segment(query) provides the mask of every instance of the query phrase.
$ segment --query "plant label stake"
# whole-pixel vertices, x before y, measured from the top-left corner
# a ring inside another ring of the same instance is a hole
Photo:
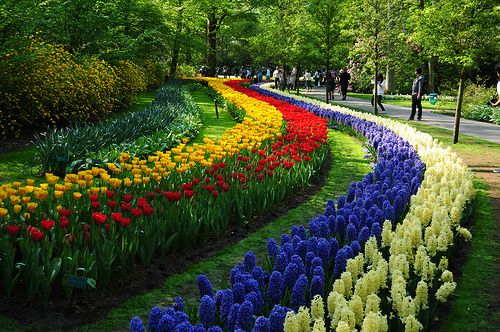
[[[71,287],[75,288],[84,289],[87,287],[88,283],[88,278],[80,276],[73,275],[69,275],[68,280],[68,285]]]
[[[215,105],[216,117],[218,120],[219,116],[218,111],[218,107],[217,105],[218,103],[216,98],[213,98]]]

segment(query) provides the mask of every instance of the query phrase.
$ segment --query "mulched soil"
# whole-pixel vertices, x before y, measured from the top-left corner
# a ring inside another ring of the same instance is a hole
[[[152,290],[161,287],[168,277],[183,272],[191,264],[202,261],[213,256],[222,249],[237,243],[244,238],[285,214],[289,210],[302,204],[311,196],[317,193],[325,182],[329,170],[332,164],[332,156],[329,154],[327,161],[321,170],[314,177],[307,188],[299,191],[291,198],[282,204],[275,206],[264,216],[252,220],[243,228],[232,227],[225,236],[209,241],[201,247],[173,254],[161,260],[157,259],[148,267],[139,267],[133,272],[128,273],[125,280],[121,282],[112,282],[109,288],[97,295],[95,294],[87,300],[80,299],[71,306],[66,298],[56,298],[45,307],[22,302],[26,297],[23,293],[10,300],[0,297],[0,315],[17,320],[23,325],[33,327],[44,330],[49,329],[61,329],[66,330],[97,321],[105,318],[110,311],[132,297]],[[112,280],[118,280],[119,276],[118,271]]]

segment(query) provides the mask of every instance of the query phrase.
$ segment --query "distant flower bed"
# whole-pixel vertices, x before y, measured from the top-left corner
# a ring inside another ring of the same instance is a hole
[[[444,302],[454,289],[453,274],[447,270],[448,264],[447,254],[457,235],[471,236],[467,230],[460,227],[461,213],[473,194],[471,176],[464,164],[449,151],[442,148],[428,135],[420,133],[408,126],[384,119],[332,106],[281,93],[275,93],[255,88],[259,92],[300,107],[340,124],[351,127],[366,137],[377,152],[379,160],[372,173],[367,174],[361,182],[352,184],[347,194],[327,203],[325,212],[309,221],[309,232],[301,225],[293,227],[290,235],[282,234],[279,247],[276,240],[268,239],[269,255],[263,259],[263,267],[257,265],[255,255],[251,252],[231,271],[230,288],[214,292],[210,283],[202,274],[197,281],[200,293],[199,323],[192,323],[184,311],[182,299],[177,299],[174,306],[163,309],[156,306],[150,313],[147,325],[149,331],[177,330],[182,331],[326,331],[330,330],[351,331],[356,328],[377,331],[385,331],[403,326],[407,330],[418,331],[432,318],[437,302]],[[144,331],[144,324],[136,316],[130,323],[131,331]],[[254,97],[271,102],[266,97]]]

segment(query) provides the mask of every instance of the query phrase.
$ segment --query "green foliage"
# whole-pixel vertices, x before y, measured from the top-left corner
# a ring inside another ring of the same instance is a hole
[[[494,108],[487,105],[487,101],[494,97],[496,90],[492,87],[488,88],[482,84],[476,84],[469,81],[466,83],[466,87],[464,93],[464,103],[462,111],[462,116],[465,118],[475,120],[500,124],[500,111],[498,111]]]
[[[174,83],[160,87],[155,102],[144,110],[131,113],[126,117],[98,123],[94,125],[79,125],[66,128],[56,129],[39,135],[35,135],[34,142],[37,149],[37,158],[41,165],[44,172],[50,172],[63,173],[67,170],[75,172],[93,163],[89,156],[102,150],[112,151],[116,149],[109,145],[116,144],[130,143],[140,137],[150,135],[160,130],[166,130],[179,115],[185,113],[192,113],[193,103],[186,103],[185,94],[182,93],[179,85]],[[168,142],[173,143],[168,136],[163,143]]]

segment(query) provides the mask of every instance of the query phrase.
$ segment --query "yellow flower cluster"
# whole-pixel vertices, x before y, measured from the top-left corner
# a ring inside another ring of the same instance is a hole
[[[351,297],[346,281],[347,277],[335,281],[332,292],[328,295],[328,313],[332,320],[331,330],[352,330],[358,327],[365,331],[387,331],[387,319],[379,312],[379,302],[375,298],[381,289],[389,287],[393,310],[405,325],[405,331],[419,331],[424,328],[417,318],[420,312],[428,307],[429,299],[429,289],[439,287],[434,298],[440,302],[445,302],[456,286],[451,272],[447,270],[448,262],[445,256],[448,248],[452,246],[456,236],[462,236],[466,239],[470,239],[471,233],[460,225],[462,212],[474,194],[471,174],[465,165],[449,148],[445,148],[429,135],[419,132],[412,127],[387,119],[338,107],[307,99],[307,102],[374,122],[391,130],[412,144],[427,167],[423,181],[416,195],[412,196],[410,209],[403,222],[397,225],[393,232],[390,220],[384,223],[382,231],[382,248],[378,248],[375,239],[370,239],[365,246],[365,253],[347,261],[347,270],[354,283],[354,290]],[[419,278],[413,298],[408,291],[408,282],[412,273]],[[364,310],[364,317],[361,322],[355,313],[359,310],[359,299]],[[389,262],[385,262],[380,250],[389,251]],[[287,96],[302,100],[306,99],[287,94]],[[437,277],[438,271],[442,271],[441,276]],[[432,285],[437,279],[438,285]]]
[[[0,186],[0,208],[5,209],[0,211],[1,218],[8,216],[16,218],[20,210],[28,210],[27,206],[19,208],[13,203],[4,201],[10,197],[24,196],[24,201],[29,202],[31,196],[40,201],[44,201],[49,197],[54,198],[55,206],[63,204],[56,199],[67,197],[78,201],[82,195],[100,192],[105,192],[108,188],[131,187],[135,188],[144,187],[150,189],[151,183],[157,183],[167,178],[171,173],[180,174],[188,172],[192,167],[199,166],[206,167],[217,161],[222,161],[225,157],[234,155],[244,148],[249,150],[260,147],[263,141],[275,138],[281,135],[282,115],[276,108],[237,92],[223,84],[222,80],[209,79],[209,84],[222,96],[239,107],[245,110],[246,116],[243,122],[227,130],[220,139],[204,138],[204,144],[188,145],[188,139],[183,139],[182,143],[169,151],[159,152],[155,155],[147,157],[147,159],[131,158],[128,153],[124,153],[119,157],[119,164],[108,163],[107,169],[95,168],[75,174],[67,174],[63,180],[52,174],[46,174],[46,182],[34,187],[35,180],[29,180],[27,186],[17,182]],[[69,195],[64,194],[71,191]]]

